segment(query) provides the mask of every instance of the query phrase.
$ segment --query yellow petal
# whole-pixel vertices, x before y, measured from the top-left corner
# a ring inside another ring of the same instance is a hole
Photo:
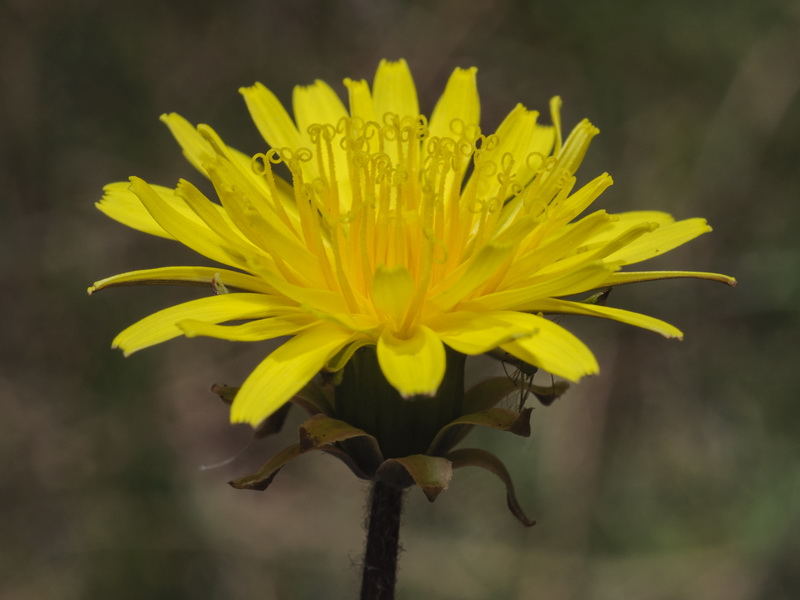
[[[613,179],[606,173],[602,174],[586,184],[566,198],[563,203],[558,206],[557,215],[547,224],[551,227],[557,227],[567,224],[579,215],[595,201],[603,191],[613,184]],[[616,213],[614,217],[620,217]]]
[[[369,345],[374,345],[374,339],[365,336],[356,338],[353,342],[349,343],[334,355],[325,366],[326,371],[337,372],[344,368],[357,350],[362,347]]]
[[[137,196],[130,188],[130,182],[116,182],[104,186],[104,195],[100,201],[96,203],[96,207],[107,216],[131,228],[153,235],[169,239],[176,239],[156,221]],[[171,188],[154,185],[150,187],[160,196],[163,201],[186,218],[201,226],[205,226],[201,220]]]
[[[368,334],[373,332],[381,327],[385,321],[374,314],[366,314],[347,312],[336,312],[322,311],[314,308],[307,303],[303,303],[303,309],[320,320],[328,321],[353,332]]]
[[[241,248],[220,237],[217,233],[213,231],[190,209],[195,219],[188,218],[178,211],[141,178],[131,177],[131,189],[138,196],[142,203],[160,226],[177,240],[199,253],[207,257],[222,263],[246,269],[247,265],[246,254],[242,254]]]
[[[575,382],[585,375],[598,373],[599,369],[596,359],[589,349],[576,337],[565,329],[546,319],[537,315],[517,312],[506,312],[504,313],[495,313],[495,317],[523,330],[534,330],[533,334],[500,346],[504,350],[523,361]]]
[[[347,116],[347,112],[341,100],[334,90],[324,81],[317,80],[310,86],[295,86],[293,93],[293,108],[298,130],[301,136],[307,135],[308,125],[317,124],[330,124],[336,126],[342,118]]]
[[[250,87],[244,87],[239,90],[244,98],[252,119],[265,141],[273,148],[296,148],[302,145],[301,137],[295,124],[282,104],[272,92],[259,82]]]
[[[562,100],[559,96],[555,96],[550,99],[549,107],[550,107],[551,118],[555,132],[555,146],[553,152],[554,155],[558,155],[560,152],[563,145],[562,130],[561,115],[560,113],[562,105]]]
[[[607,280],[598,287],[622,285],[626,284],[667,279],[684,278],[696,278],[717,281],[732,286],[736,286],[737,282],[735,278],[722,274],[706,272],[682,271],[647,271],[643,272],[620,272],[611,274]]]
[[[239,247],[239,251],[245,253],[258,253],[258,249],[238,230],[227,212],[221,207],[210,200],[191,183],[184,179],[180,180],[176,189],[176,193],[210,229],[232,244]]]
[[[260,341],[295,334],[316,322],[315,318],[298,310],[297,313],[279,317],[271,317],[252,321],[238,325],[220,325],[192,319],[187,319],[180,321],[176,324],[186,337],[206,336],[233,341]]]
[[[675,220],[670,214],[659,211],[628,211],[630,212],[616,213],[611,215],[612,218],[604,229],[593,232],[589,239],[584,242],[586,246],[598,246],[611,240],[633,227],[645,223],[651,223],[656,224],[660,227],[673,223]],[[574,227],[576,223],[571,223],[566,227]]]
[[[403,266],[398,266],[390,268],[379,266],[374,273],[372,285],[372,298],[375,308],[383,313],[392,324],[394,330],[398,329],[403,320],[414,292],[414,284],[413,279],[407,268]]]
[[[643,261],[671,250],[711,230],[705,219],[693,218],[664,225],[649,234],[643,236],[607,257],[606,260],[618,262],[622,264],[630,264]]]
[[[408,339],[398,339],[386,328],[377,342],[377,356],[381,369],[389,383],[394,386],[403,397],[410,397],[416,395],[434,395],[444,376],[446,364],[446,354],[442,342],[432,330],[424,326],[417,326]]]
[[[160,120],[166,124],[181,147],[184,155],[191,164],[204,175],[208,176],[204,165],[214,160],[217,152],[206,136],[202,135],[200,131],[203,128],[213,131],[208,125],[201,125],[196,128],[188,121],[176,113],[162,114]],[[250,167],[251,157],[224,144],[217,135],[219,147],[224,149],[226,156],[231,160],[251,178],[255,184],[266,191],[265,182],[255,175]]]
[[[599,317],[615,320],[659,333],[665,337],[683,339],[683,334],[679,329],[659,319],[646,315],[617,308],[593,304],[588,304],[558,299],[549,298],[536,301],[530,304],[526,309],[538,312],[575,314]]]
[[[661,211],[627,211],[620,213],[614,213],[615,221],[614,226],[622,229],[626,229],[635,224],[643,222],[652,222],[657,223],[662,226],[676,222],[674,218],[671,214]],[[608,237],[613,237],[617,233],[609,230]]]
[[[576,181],[574,175],[588,148],[591,140],[600,131],[585,118],[572,132],[567,140],[554,155],[556,160],[542,171],[542,161],[526,160],[527,173],[532,176],[537,169],[535,184],[536,194],[541,201],[551,202],[555,205],[550,210],[551,225],[556,227],[566,223],[568,219],[577,214],[577,204],[582,201],[592,201],[584,195],[577,196],[573,202],[565,201],[564,196],[570,192]],[[551,101],[551,109],[556,123],[560,118],[558,114],[560,100]],[[553,136],[561,136],[559,123],[557,132],[549,131]],[[586,192],[599,191],[591,186]],[[547,156],[547,154],[531,150],[541,156]],[[560,205],[564,206],[563,211]]]
[[[221,158],[214,163],[207,165],[209,176],[220,200],[235,227],[240,231],[252,242],[262,248],[269,249],[270,245],[264,241],[271,237],[271,231],[279,222],[272,208],[263,196],[252,186],[248,182],[230,161]],[[290,233],[281,228],[281,236]]]
[[[476,78],[477,69],[474,67],[467,69],[456,68],[448,80],[444,92],[435,107],[431,115],[429,127],[431,136],[448,137],[458,138],[464,126],[478,125],[480,117],[480,106]],[[454,125],[453,121],[461,122]],[[455,125],[456,131],[452,130]]]
[[[244,293],[234,293],[199,299],[180,304],[157,312],[141,320],[122,331],[112,342],[112,347],[122,349],[127,356],[137,351],[182,335],[182,331],[176,325],[180,320],[195,319],[211,323],[219,323],[232,320],[266,317],[296,308],[295,304],[284,299],[267,296],[262,294]]]
[[[496,271],[513,253],[513,247],[508,244],[487,244],[472,259],[462,265],[436,286],[430,293],[430,301],[441,311],[448,310],[464,299],[469,294],[487,281]]]
[[[419,109],[416,90],[410,70],[405,60],[401,59],[397,61],[388,61],[384,59],[380,63],[377,69],[373,85],[373,98],[376,115],[380,123],[385,113],[392,113],[404,117],[416,118],[419,114]]]
[[[618,264],[622,264],[622,260],[617,253],[629,248],[638,240],[652,233],[659,228],[659,224],[646,222],[632,226],[628,230],[621,233],[613,239],[602,244],[598,247],[593,247],[581,248],[578,254],[573,258],[578,262],[583,262],[584,258],[599,259],[605,259]],[[609,257],[618,256],[617,261]],[[580,256],[584,254],[587,256]]]
[[[611,240],[596,244],[589,243],[590,239],[585,241],[583,245],[574,247],[571,253],[565,257],[543,265],[538,265],[536,270],[528,280],[531,283],[535,281],[551,284],[563,276],[582,269],[603,268],[608,268],[610,273],[622,267],[622,260],[613,261],[608,259],[609,255],[615,254],[617,250],[625,247],[641,237],[653,231],[658,225],[654,223],[643,223],[632,227]],[[581,285],[582,289],[551,294],[560,296],[592,289]],[[514,287],[518,287],[515,281]]]
[[[213,129],[207,125],[200,124],[197,128],[199,134],[211,145],[215,153],[213,160],[204,164],[204,168],[208,176],[211,177],[211,168],[223,166],[230,178],[229,184],[241,189],[251,200],[252,204],[256,210],[266,218],[277,221],[284,217],[284,223],[291,228],[292,224],[289,213],[296,217],[293,192],[290,186],[279,177],[273,174],[274,187],[268,185],[261,169],[257,175],[252,157],[244,157],[227,146]],[[286,208],[290,209],[287,214]],[[278,216],[278,211],[282,213]]]
[[[301,164],[302,170],[310,180],[320,177],[327,182],[337,181],[341,192],[341,205],[346,211],[351,199],[347,154],[337,139],[332,141],[329,146],[324,140],[316,144],[308,128],[315,125],[330,125],[337,128],[342,119],[347,116],[347,112],[337,93],[325,82],[318,80],[309,86],[295,86],[293,96],[294,114],[304,145],[312,150],[315,155],[313,160]],[[335,173],[329,173],[330,158],[333,159]],[[323,165],[324,175],[320,171],[319,164]]]
[[[535,152],[547,157],[551,149],[554,136],[552,128],[543,128],[537,125],[538,112],[526,109],[519,103],[507,116],[498,128],[494,135],[497,141],[495,145],[484,151],[464,190],[464,196],[485,199],[494,199],[502,187],[501,178],[497,176],[508,166],[508,172],[503,175],[502,179],[512,178],[523,186],[533,174],[533,170],[537,165],[527,159],[528,155]],[[507,190],[504,198],[496,198],[501,201],[512,194]]]
[[[309,309],[333,314],[350,312],[347,304],[341,293],[327,289],[322,289],[289,283],[286,279],[272,269],[264,269],[260,264],[251,264],[249,269],[262,278],[282,295],[293,300],[299,304],[306,306],[307,305]]]
[[[563,169],[571,175],[575,173],[586,153],[593,138],[599,134],[599,129],[593,125],[585,118],[574,128],[564,143],[563,147],[558,156],[558,163],[559,169]]]
[[[443,342],[458,352],[469,355],[476,355],[485,353],[502,345],[534,334],[537,329],[530,327],[516,327],[503,320],[498,318],[492,312],[480,313],[459,311],[441,315],[431,320],[426,323]]]
[[[176,113],[161,114],[160,120],[165,123],[174,137],[181,147],[186,158],[197,170],[204,174],[206,173],[202,165],[213,160],[215,155],[214,150],[208,142],[200,136],[194,126],[188,121]]]
[[[456,68],[450,77],[443,94],[437,103],[432,113],[429,124],[430,137],[452,138],[458,142],[461,138],[468,143],[472,143],[469,127],[477,128],[480,118],[480,104],[477,88],[476,75],[477,69],[473,67],[468,69]],[[460,188],[463,175],[471,157],[457,151],[455,169],[448,171],[442,190],[442,198],[450,198],[453,187]]]
[[[240,231],[256,246],[270,256],[272,260],[268,262],[270,272],[275,272],[273,260],[292,267],[292,273],[284,273],[284,277],[291,281],[317,287],[324,282],[318,258],[313,255],[302,241],[281,225],[257,191],[247,185],[246,180],[242,179],[232,167],[229,161],[219,160],[213,165],[208,166],[209,175],[217,193],[236,227]],[[239,268],[264,274],[258,263],[264,263],[264,257],[256,253],[250,253],[247,266]]]
[[[564,296],[582,292],[600,287],[602,283],[607,280],[614,267],[598,262],[542,277],[538,277],[529,284],[471,299],[461,304],[463,310],[479,312],[487,310],[525,310],[527,305],[536,300],[552,296]]]
[[[210,267],[182,267],[178,266],[139,270],[115,275],[96,282],[87,290],[89,294],[111,287],[139,284],[167,285],[196,284],[206,284],[210,287],[221,284],[225,287],[268,294],[274,294],[275,290],[265,282],[257,277],[225,269]]]
[[[350,115],[356,117],[365,122],[376,120],[373,101],[368,84],[365,80],[352,80],[348,78],[343,81],[348,90],[349,96]]]
[[[521,253],[513,262],[505,279],[509,285],[525,281],[536,274],[543,267],[560,261],[581,246],[597,232],[607,227],[614,217],[602,210],[591,213],[579,221],[561,229],[554,235],[529,251]]]
[[[317,374],[334,355],[350,341],[351,333],[328,323],[324,323],[300,333],[279,347],[257,366],[247,379],[237,394],[231,408],[231,423],[245,422],[256,426],[294,396],[313,376]]]

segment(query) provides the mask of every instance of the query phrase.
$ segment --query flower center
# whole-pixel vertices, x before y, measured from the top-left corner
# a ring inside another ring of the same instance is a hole
[[[477,125],[468,125],[457,119],[450,123],[451,136],[431,136],[426,118],[384,114],[381,123],[353,117],[342,118],[337,124],[312,124],[307,131],[310,148],[276,148],[253,157],[253,169],[266,177],[275,198],[279,198],[271,166],[283,162],[291,173],[297,215],[289,215],[283,207],[275,210],[318,260],[324,288],[341,295],[347,303],[349,313],[376,318],[400,337],[406,337],[423,314],[437,309],[426,304],[430,290],[445,284],[487,244],[521,239],[518,229],[524,228],[527,239],[547,216],[553,203],[568,193],[575,181],[569,168],[559,168],[557,159],[534,152],[519,156],[503,147],[497,135],[484,136]],[[396,275],[390,286],[392,301],[376,291],[377,278],[386,270]],[[499,284],[505,271],[499,267],[484,284],[482,292]]]

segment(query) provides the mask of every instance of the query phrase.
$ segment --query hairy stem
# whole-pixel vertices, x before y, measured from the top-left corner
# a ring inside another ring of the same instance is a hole
[[[368,531],[362,579],[361,600],[393,600],[394,594],[399,543],[399,533],[403,490],[388,485],[380,481],[375,481],[372,487]]]

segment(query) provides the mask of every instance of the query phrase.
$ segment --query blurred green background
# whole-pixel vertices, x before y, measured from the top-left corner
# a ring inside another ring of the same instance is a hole
[[[183,248],[121,227],[92,208],[104,184],[134,175],[170,186],[181,176],[199,180],[156,117],[169,110],[211,125],[231,144],[252,154],[263,149],[236,89],[260,80],[288,103],[293,85],[320,78],[338,86],[345,76],[371,79],[380,57],[408,59],[428,113],[454,66],[478,66],[484,128],[490,131],[517,102],[546,111],[549,96],[561,94],[567,127],[587,116],[602,129],[579,173],[585,180],[609,170],[617,182],[595,205],[613,211],[650,208],[709,219],[716,231],[652,263],[652,267],[712,270],[737,276],[738,289],[700,281],[659,282],[614,291],[611,304],[660,316],[686,331],[680,343],[619,324],[571,318],[561,320],[595,349],[603,369],[550,408],[537,407],[529,440],[487,431],[471,438],[503,457],[515,478],[521,503],[540,524],[525,530],[508,513],[501,484],[482,470],[458,471],[450,490],[430,506],[418,490],[409,491],[403,528],[399,599],[620,599],[771,600],[800,598],[800,437],[798,304],[800,300],[800,100],[800,4],[786,0],[497,2],[265,1],[133,2],[5,0],[0,7],[0,181],[3,342],[0,348],[0,597],[17,600],[259,598],[306,599],[355,597],[367,488],[331,457],[311,454],[286,467],[266,494],[233,490],[225,484],[293,441],[298,414],[280,437],[249,445],[249,429],[227,425],[227,409],[207,389],[212,382],[239,383],[268,348],[209,340],[176,341],[126,358],[108,347],[115,333],[144,314],[197,294],[166,288],[128,288],[87,298],[85,288],[97,279],[130,269],[202,262]],[[242,451],[231,464],[205,469]]]

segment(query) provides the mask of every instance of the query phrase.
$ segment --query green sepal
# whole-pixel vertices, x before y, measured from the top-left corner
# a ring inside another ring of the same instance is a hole
[[[332,404],[329,396],[324,387],[319,385],[314,381],[310,381],[289,401],[294,404],[298,405],[312,416],[319,413],[329,416],[333,414]]]
[[[545,406],[550,406],[556,400],[569,390],[570,384],[566,381],[557,381],[559,382],[554,382],[552,386],[541,386],[533,384],[529,384],[527,388],[528,391],[534,394],[541,404]]]
[[[581,303],[587,304],[591,304],[603,306],[607,306],[607,300],[613,288],[611,287],[606,287],[579,301]]]
[[[434,501],[440,493],[447,489],[453,473],[453,464],[446,458],[417,454],[409,456],[389,459],[383,462],[376,471],[374,478],[394,487],[404,488],[414,484],[418,485],[430,502]]]
[[[266,462],[257,473],[239,478],[229,481],[229,485],[237,489],[245,489],[263,491],[270,485],[277,474],[288,462],[305,452],[300,444],[295,444],[284,449],[275,455]]]
[[[329,360],[325,368],[330,372],[337,373],[339,374],[339,379],[336,383],[337,386],[341,381],[342,372],[346,365],[352,358],[354,353],[360,348],[369,344],[369,339],[364,338],[347,345]]]
[[[342,421],[328,417],[322,414],[315,414],[298,428],[300,443],[289,446],[268,460],[257,473],[232,480],[228,484],[237,489],[265,490],[271,483],[275,476],[286,463],[300,455],[312,450],[321,450],[342,460],[359,478],[370,479],[383,460],[377,442],[374,437]],[[361,451],[358,455],[360,460],[355,460],[350,452],[346,452],[337,445],[344,442],[361,444]],[[288,402],[282,409],[291,406]]]
[[[324,389],[313,381],[309,381],[289,402],[299,406],[311,415],[319,413],[329,415],[333,412],[330,400]],[[233,403],[236,396],[240,388],[223,384],[213,384],[210,389],[211,392],[218,395],[223,402],[229,405]]]
[[[444,454],[462,440],[469,432],[476,425],[513,433],[523,437],[529,437],[531,433],[530,422],[530,416],[533,409],[529,407],[519,412],[503,408],[491,408],[463,416],[444,426],[437,434],[429,448],[427,454],[440,456]]]
[[[262,439],[266,437],[280,432],[292,407],[291,403],[287,402],[267,418],[253,431],[253,439]]]
[[[375,469],[364,469],[362,464],[358,462],[347,451],[338,446],[329,446],[318,448],[318,449],[339,459],[349,468],[354,475],[360,479],[369,481],[373,480]],[[356,438],[341,443],[345,445],[357,443],[360,439]]]
[[[291,408],[291,404],[287,402],[267,418],[253,431],[253,439],[261,439],[277,433],[281,431]],[[211,392],[217,394],[223,402],[229,405],[233,403],[234,399],[240,388],[221,384],[213,384],[210,389]]]
[[[484,380],[476,384],[467,391],[464,396],[463,407],[464,414],[474,413],[494,407],[500,402],[511,394],[518,390],[517,383],[507,376],[500,376]]]
[[[343,421],[320,414],[316,414],[299,427],[301,444],[306,450],[360,437],[365,438],[371,446],[377,457],[382,458],[377,441],[373,436]]]
[[[226,404],[231,405],[240,388],[223,384],[212,384],[210,388],[211,392],[219,396],[222,401]]]
[[[321,413],[328,415],[332,412],[331,404],[323,388],[312,381],[307,384],[290,400],[263,421],[255,430],[253,434],[253,439],[260,439],[277,433],[281,431],[291,408],[292,403],[299,406],[312,416]],[[221,384],[213,384],[210,390],[221,398],[223,402],[229,405],[232,404],[240,388]]]
[[[485,450],[477,448],[457,449],[445,455],[452,463],[453,469],[469,466],[477,466],[485,469],[499,477],[506,487],[508,508],[517,519],[526,527],[534,526],[535,522],[527,517],[520,506],[515,494],[513,482],[509,473],[502,461],[493,454]]]
[[[374,436],[341,420],[331,418],[318,413],[302,424],[299,429],[300,443],[304,450],[317,449],[325,450],[343,460],[357,476],[371,478],[383,460],[383,456],[377,441]]]

